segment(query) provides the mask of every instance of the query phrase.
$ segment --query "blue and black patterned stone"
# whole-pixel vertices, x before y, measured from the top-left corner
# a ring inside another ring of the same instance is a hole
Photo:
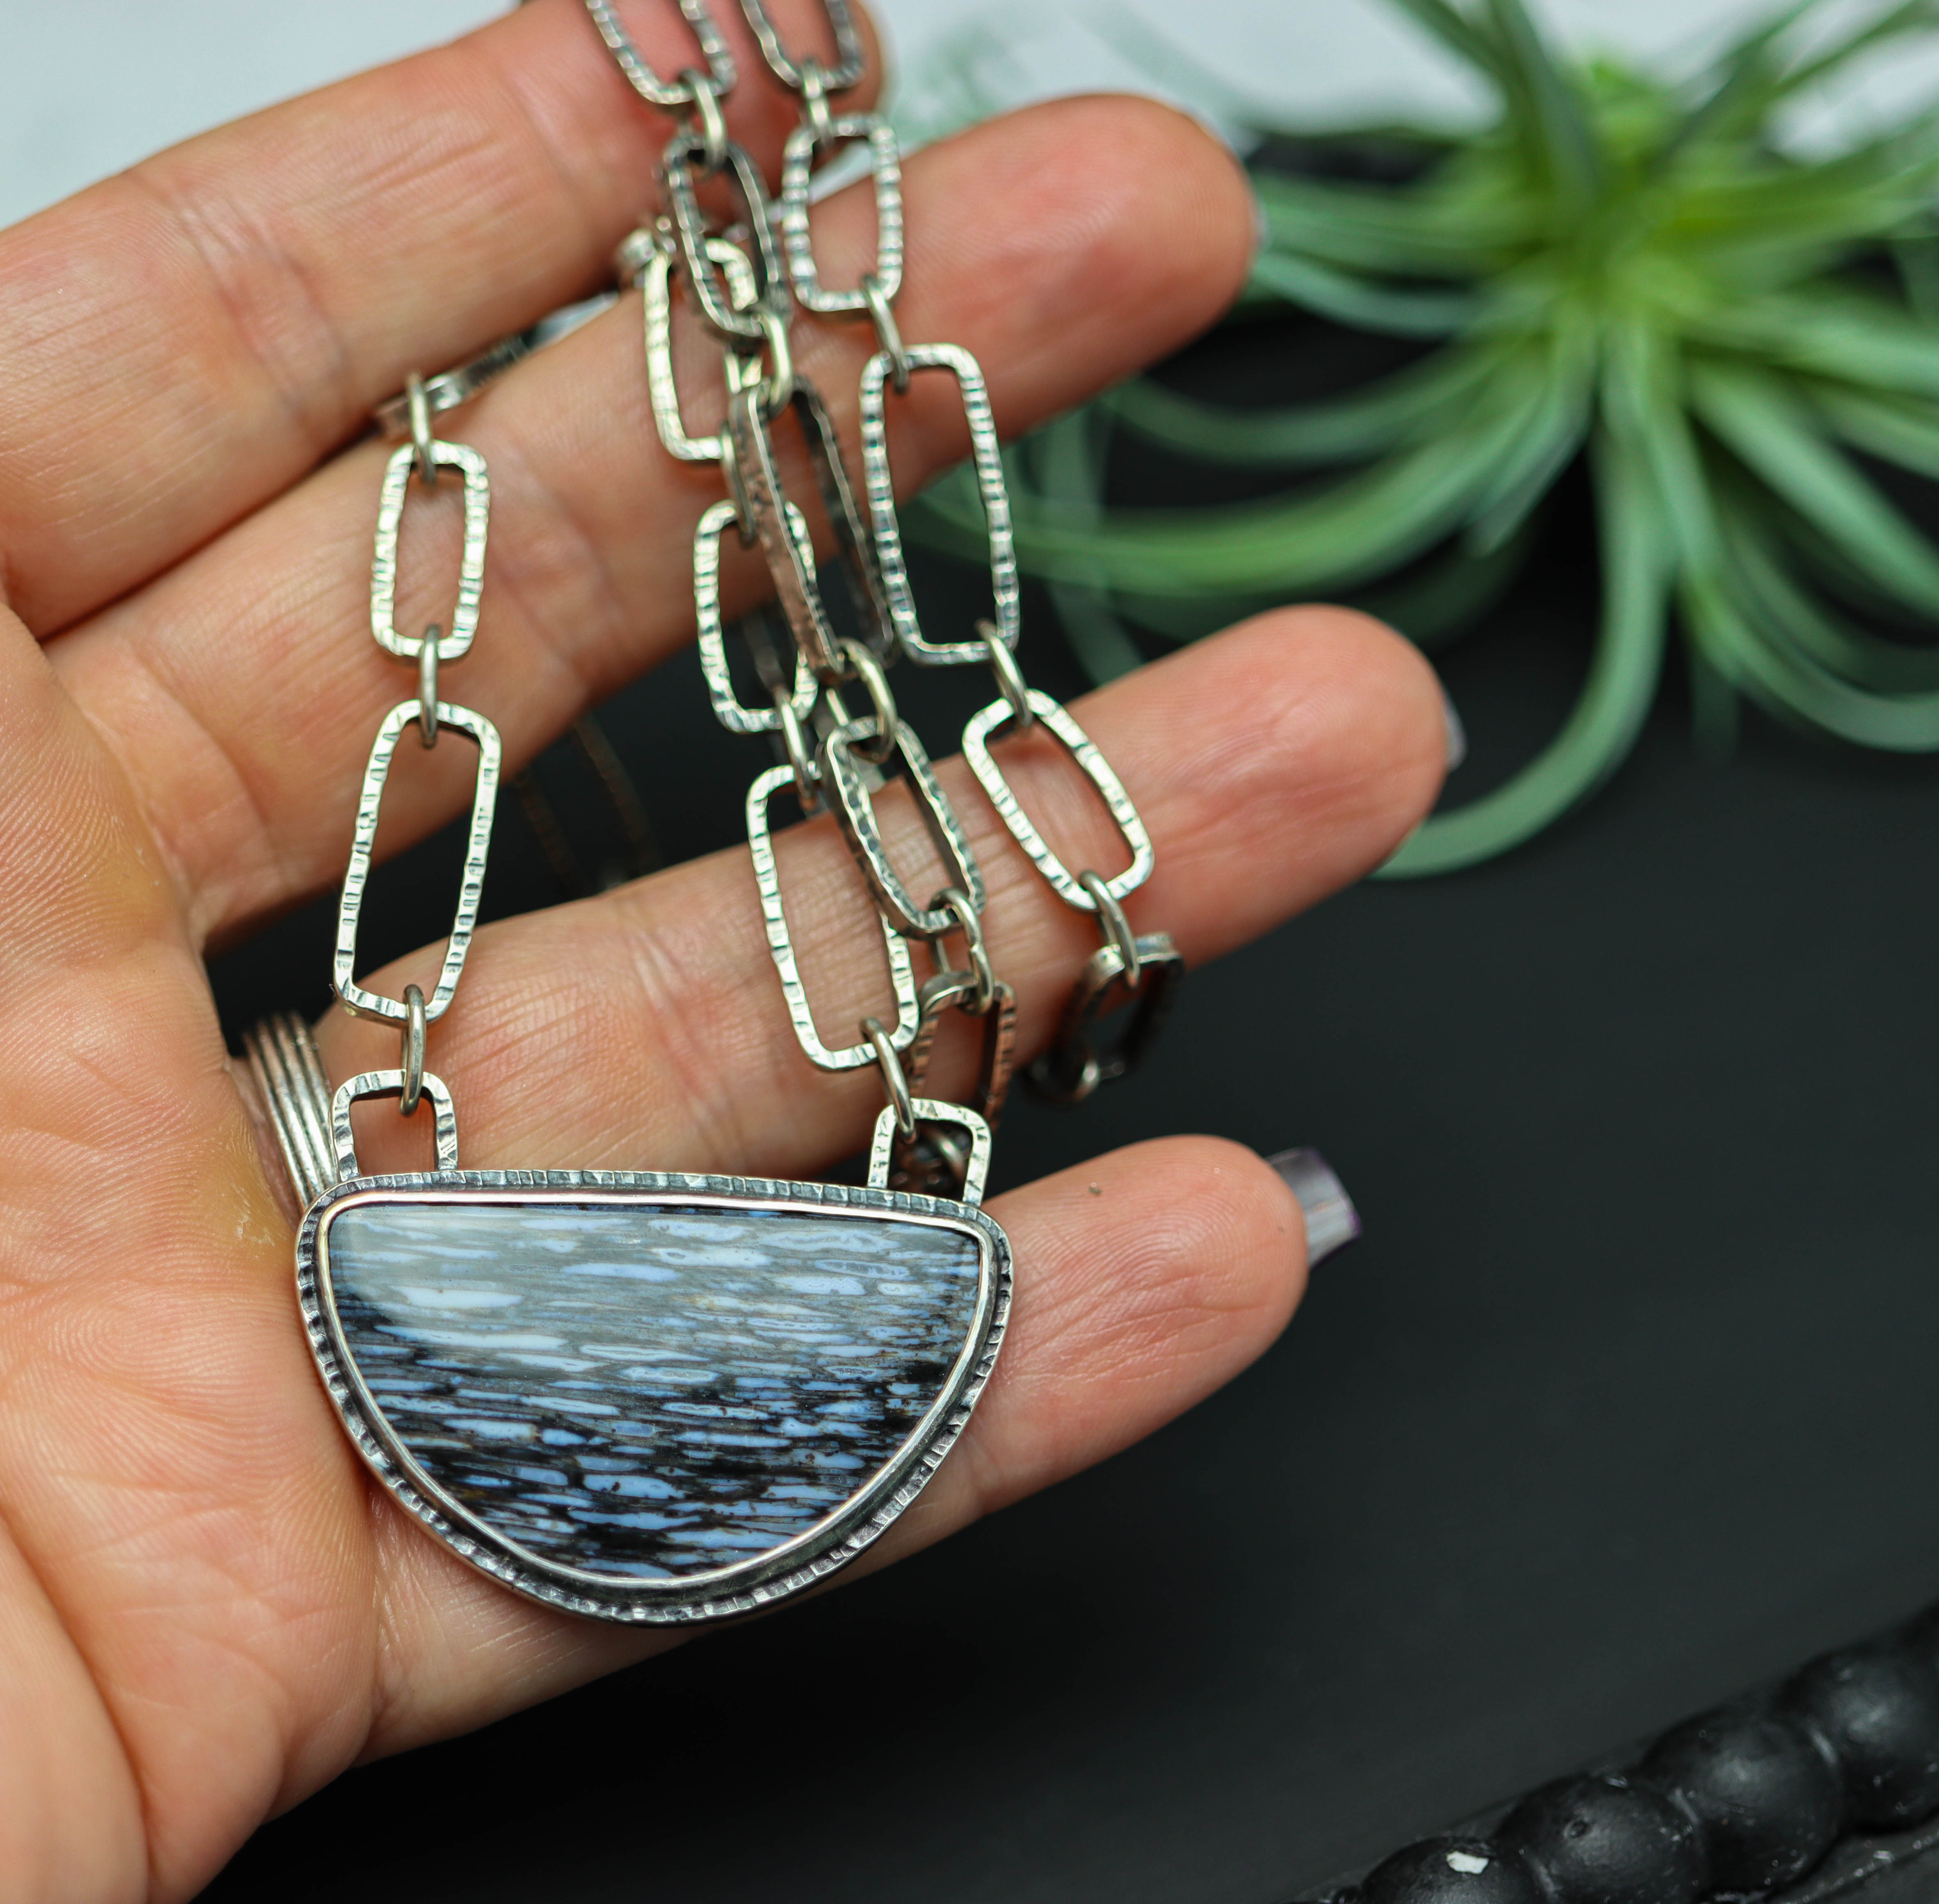
[[[646,1205],[395,1202],[350,1205],[333,1213],[327,1233],[327,1271],[342,1337],[363,1382],[398,1441],[436,1486],[498,1534],[544,1561],[629,1580],[676,1580],[761,1556],[811,1529],[860,1491],[906,1444],[945,1386],[976,1317],[981,1271],[976,1240],[959,1230],[851,1215]]]

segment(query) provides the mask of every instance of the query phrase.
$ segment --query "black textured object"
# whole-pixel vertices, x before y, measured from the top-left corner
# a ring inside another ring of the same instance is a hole
[[[1793,1881],[1813,1868],[1837,1839],[1845,1812],[1840,1775],[1801,1724],[1761,1704],[1743,1704],[1704,1714],[1675,1728],[1657,1741],[1643,1762],[1640,1774],[1697,1820],[1707,1854],[1712,1888],[1725,1893],[1761,1891]]]
[[[1695,1823],[1660,1792],[1622,1776],[1584,1775],[1542,1787],[1520,1801],[1502,1824],[1498,1841],[1526,1857],[1554,1904],[1695,1904],[1707,1888],[1708,1872],[1703,1846]]]
[[[1445,1837],[1413,1844],[1388,1858],[1369,1874],[1358,1893],[1359,1904],[1545,1904],[1545,1892],[1519,1854],[1473,1839]]]
[[[1785,1685],[1780,1705],[1812,1729],[1840,1767],[1849,1823],[1879,1829],[1911,1824],[1939,1811],[1939,1670],[1909,1649],[1880,1643],[1833,1653],[1806,1666]]]

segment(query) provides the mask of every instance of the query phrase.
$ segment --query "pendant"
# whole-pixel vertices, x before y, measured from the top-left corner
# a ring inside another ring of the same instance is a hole
[[[257,1028],[248,1049],[306,1209],[296,1249],[300,1310],[322,1381],[361,1456],[395,1499],[465,1561],[533,1599],[576,1613],[629,1622],[687,1623],[746,1613],[801,1590],[853,1560],[912,1502],[962,1432],[994,1363],[1009,1304],[1010,1251],[1001,1228],[979,1208],[980,1168],[960,1201],[888,1190],[671,1173],[458,1170],[449,1093],[428,1073],[422,1081],[438,1123],[437,1170],[371,1176],[357,1170],[349,1109],[359,1098],[397,1094],[400,1072],[365,1073],[330,1097],[306,1026],[287,1017]],[[887,1112],[871,1174],[886,1184],[894,1125]]]

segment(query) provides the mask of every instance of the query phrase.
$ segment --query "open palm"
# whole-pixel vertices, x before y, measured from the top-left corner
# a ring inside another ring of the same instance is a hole
[[[110,1901],[192,1894],[260,1821],[357,1760],[473,1726],[671,1641],[549,1614],[466,1570],[368,1482],[313,1373],[291,1290],[290,1195],[218,1028],[202,957],[341,877],[365,751],[382,711],[412,689],[364,632],[370,533],[384,449],[358,439],[373,403],[593,287],[650,197],[659,122],[613,72],[575,0],[539,0],[464,41],[196,140],[0,236],[0,1015],[8,1063],[0,1132],[0,1899]],[[744,855],[728,854],[480,934],[460,1006],[435,1031],[432,1063],[456,1095],[467,1165],[646,1168],[807,1177],[858,1147],[880,1101],[868,1077],[818,1074],[800,1058],[776,988]],[[1006,1359],[962,1446],[870,1564],[1099,1458],[1186,1407],[1258,1353],[1284,1322],[1303,1276],[1298,1206],[1257,1158],[1223,1142],[1149,1143],[998,1200],[1018,1268]],[[1417,821],[1439,781],[1443,730],[1432,679],[1405,644],[1352,614],[1313,610],[1268,617],[1113,687],[1078,709],[1143,810],[1159,868],[1131,909],[1201,964],[1366,870]],[[1204,327],[1243,279],[1252,225],[1231,161],[1186,120],[1138,102],[1092,99],[1020,114],[913,160],[906,334],[961,342],[982,361],[1006,433],[1070,406]],[[480,398],[458,431],[490,459],[496,501],[483,625],[461,693],[504,730],[509,765],[533,755],[593,701],[692,636],[688,541],[714,487],[658,449],[630,297]],[[990,878],[990,939],[1021,998],[1021,1049],[1040,1046],[1093,934],[1040,884],[957,763],[942,769]],[[827,998],[868,995],[869,948],[851,932],[854,873],[826,821],[781,840],[792,907]],[[1048,832],[1079,845],[1103,824],[1066,763],[1023,747],[1012,774]],[[921,385],[898,413],[896,469],[911,484],[963,452],[960,410]],[[387,849],[442,824],[468,793],[454,746],[393,789]],[[799,355],[849,429],[866,334],[802,326]],[[735,134],[772,166],[791,114],[779,92],[750,80],[732,101]],[[333,1077],[395,1061],[395,1034],[333,1016],[318,1034]],[[847,193],[817,215],[826,257],[865,251],[871,212]],[[421,1162],[423,1130],[371,1113],[367,1168]],[[434,599],[456,532],[434,508],[411,562]],[[648,58],[678,65],[678,18],[638,8]],[[728,607],[753,601],[753,571],[729,568]],[[428,969],[422,955],[373,982],[391,993]],[[885,796],[890,843],[920,826]]]

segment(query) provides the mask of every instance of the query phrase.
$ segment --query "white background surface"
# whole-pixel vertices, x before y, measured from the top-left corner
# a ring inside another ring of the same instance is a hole
[[[149,152],[225,119],[452,35],[504,10],[501,0],[0,0],[0,224],[11,221]],[[1196,79],[1178,69],[1155,75],[1165,43],[1188,47],[1207,72],[1262,108],[1313,124],[1337,123],[1375,114],[1472,112],[1474,97],[1453,67],[1386,0],[877,0],[902,70],[921,78],[966,27],[1005,50],[991,74],[1006,101],[1102,84],[1204,95]],[[1539,12],[1569,41],[1658,59],[1679,55],[1767,11],[1772,0],[1536,0]],[[1939,64],[1898,50],[1878,62],[1840,124],[1939,81]],[[1836,14],[1864,10],[1868,0],[1831,0]],[[628,0],[636,8],[671,0]]]

